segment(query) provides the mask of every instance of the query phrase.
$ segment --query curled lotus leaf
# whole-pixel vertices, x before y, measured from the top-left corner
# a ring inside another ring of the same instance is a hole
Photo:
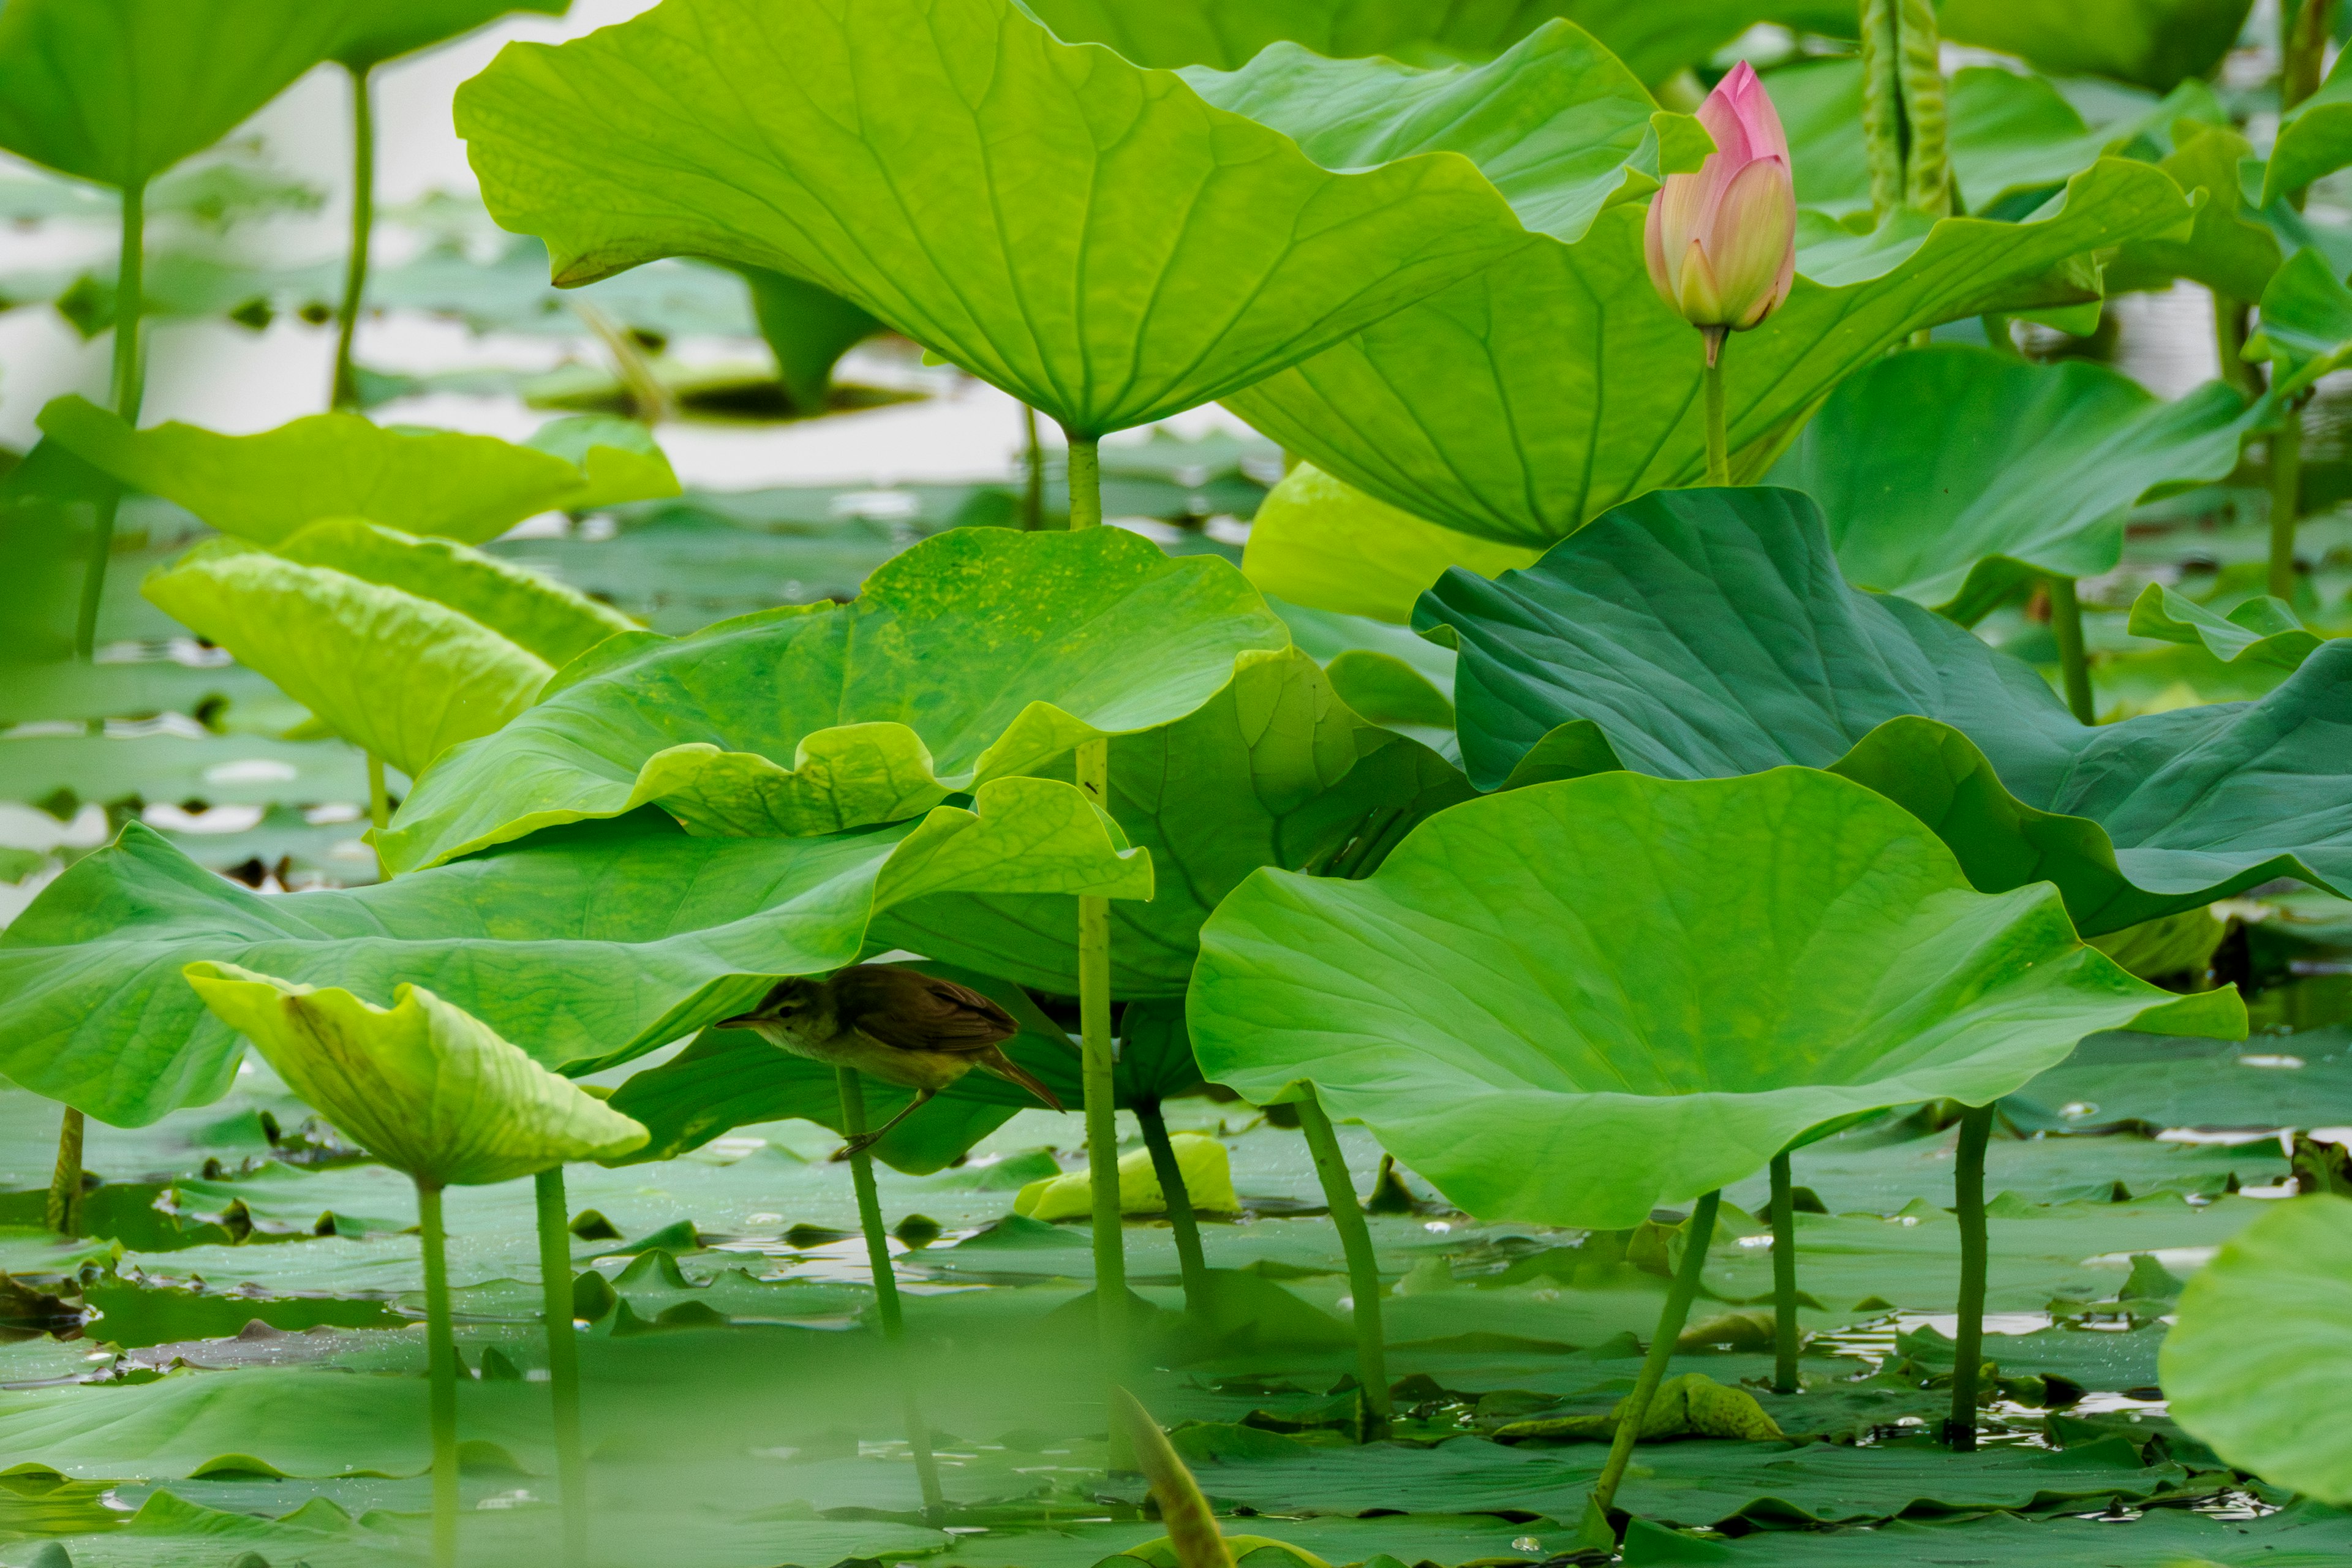
[[[2299,668],[2327,638],[2306,628],[2291,605],[2270,595],[2256,595],[2221,615],[2162,584],[2150,583],[2133,604],[2128,625],[2131,635],[2200,647],[2222,662],[2266,665],[2291,671]]]

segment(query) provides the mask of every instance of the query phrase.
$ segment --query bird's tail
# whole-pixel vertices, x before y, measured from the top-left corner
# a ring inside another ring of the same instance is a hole
[[[1054,1092],[1034,1076],[999,1049],[993,1049],[975,1061],[975,1065],[995,1076],[1021,1086],[1055,1111],[1064,1111],[1066,1108]]]

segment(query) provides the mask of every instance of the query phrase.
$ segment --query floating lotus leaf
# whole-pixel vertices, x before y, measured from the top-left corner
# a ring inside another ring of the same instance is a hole
[[[2189,78],[2205,76],[2236,43],[2251,6],[2251,0],[1939,0],[1937,17],[1944,38],[2014,55],[2053,75],[2092,74],[2164,91]]]
[[[2174,1418],[2233,1467],[2338,1507],[2352,1500],[2352,1437],[2341,1418],[2346,1399],[2352,1396],[2352,1308],[2342,1284],[2352,1269],[2352,1200],[2322,1193],[2285,1202],[2228,1241],[2182,1290],[2174,1327],[2160,1350],[2161,1382]]]
[[[447,41],[511,13],[532,13],[561,16],[567,11],[572,0],[339,0],[348,19],[331,58],[352,69],[362,69]]]
[[[2112,570],[2121,559],[2126,511],[2137,502],[2227,477],[2258,418],[2234,389],[2210,382],[2174,403],[2161,402],[2124,374],[2084,361],[2042,365],[1963,345],[1939,345],[1890,356],[1843,383],[1771,473],[1772,482],[1808,492],[1821,507],[1845,580],[1857,586],[1901,595],[1969,625],[2042,574],[2078,579]]]
[[[177,502],[224,532],[274,545],[311,521],[353,516],[408,532],[477,542],[495,537],[529,516],[549,510],[604,505],[679,493],[667,461],[635,426],[636,449],[616,447],[618,421],[593,421],[598,440],[579,460],[485,436],[379,426],[353,414],[311,415],[257,436],[232,437],[175,422],[135,432],[116,416],[71,395],[50,402],[38,419],[44,433],[120,481]],[[538,437],[560,445],[570,432],[553,428]]]
[[[1304,653],[1289,649],[1242,655],[1225,689],[1178,722],[1111,741],[1108,809],[1135,844],[1149,850],[1160,879],[1154,900],[1112,909],[1112,994],[1123,997],[1181,997],[1192,969],[1201,923],[1223,898],[1260,866],[1359,870],[1375,864],[1414,822],[1472,794],[1457,770],[1423,744],[1364,721],[1337,697],[1330,681]],[[982,891],[901,910],[878,928],[883,941],[1063,995],[1078,992],[1075,914],[1067,900]],[[1060,778],[1070,773],[1066,754],[1039,771]]]
[[[956,891],[1024,889],[1148,899],[1151,868],[1074,787],[1047,780],[1010,779],[981,786],[974,811],[944,805],[912,822],[823,837],[755,840],[689,838],[652,815],[584,826],[373,887],[264,898],[203,868],[139,824],[58,879],[0,937],[0,986],[11,1001],[0,1026],[0,1074],[121,1126],[145,1124],[181,1104],[204,1102],[226,1089],[236,1058],[230,1031],[208,1018],[178,975],[183,964],[207,958],[386,1000],[402,981],[427,986],[551,1068],[582,1073],[623,1061],[752,1005],[782,977],[827,972],[859,959],[875,914],[905,901]]]
[[[2328,638],[2306,629],[2290,605],[2264,595],[2245,600],[2223,616],[2159,584],[2148,584],[2133,605],[2128,626],[2131,635],[2201,647],[2221,662],[2260,664],[2294,671]]]
[[[1227,900],[1204,929],[1187,1014],[1204,1072],[1257,1104],[1297,1096],[1308,1083],[1333,1116],[1363,1121],[1396,1157],[1477,1218],[1615,1229],[1753,1173],[1811,1129],[1882,1108],[1941,1098],[1984,1104],[2063,1060],[2082,1036],[2135,1023],[2242,1035],[2245,1016],[2233,991],[2179,999],[2132,977],[2077,940],[2056,892],[2042,885],[1990,896],[1973,891],[1953,855],[1916,818],[1867,789],[1812,770],[1787,768],[1732,780],[1672,782],[1625,773],[1527,787],[1460,805],[1423,822],[1369,879],[1354,881],[1262,870]]]
[[[413,777],[450,745],[492,732],[527,708],[553,672],[548,662],[460,612],[411,594],[321,566],[306,565],[228,541],[217,541],[150,574],[141,591],[156,606],[264,676],[343,738]]]
[[[614,638],[571,666],[536,705],[483,742],[456,752],[417,781],[380,848],[395,869],[427,865],[566,821],[617,816],[654,802],[703,834],[817,834],[912,816],[978,781],[1034,771],[1087,738],[1155,728],[1198,708],[1228,682],[1239,652],[1286,645],[1287,631],[1235,570],[1211,556],[1175,560],[1123,529],[1065,532],[963,529],[938,535],[877,569],[855,603],[756,612],[677,640],[640,632]]]
[[[185,966],[186,980],[216,1018],[249,1039],[291,1089],[360,1145],[428,1186],[495,1184],[580,1160],[615,1157],[645,1143],[646,1129],[542,1067],[476,1018],[419,985],[398,984],[390,1009],[375,1006],[345,990],[295,984],[226,963],[196,962]]]
[[[2352,75],[2341,55],[2315,94],[2284,114],[2265,168],[2260,200],[2265,206],[2352,163]]]
[[[1490,185],[1458,157],[1410,157],[1347,174],[1320,166],[1283,133],[1213,107],[1179,78],[1136,68],[1106,49],[1063,45],[1007,0],[668,0],[642,16],[558,47],[515,44],[457,93],[456,118],[491,210],[504,226],[547,239],[558,283],[584,283],[664,256],[688,255],[792,273],[843,297],[1085,436],[1141,424],[1243,387],[1528,243],[1524,230]]]
[[[1888,795],[1937,829],[1979,888],[1994,892],[2045,879],[2059,885],[2076,927],[2089,936],[2119,930],[2283,876],[2352,890],[2352,755],[2341,740],[2352,717],[2352,643],[2330,643],[2263,700],[2173,710],[2094,729],[2075,722],[2035,670],[1907,601],[1852,589],[1843,582],[1817,508],[1796,491],[1756,489],[1663,492],[1626,505],[1552,550],[1538,566],[1489,581],[1454,571],[1424,597],[1415,625],[1459,640],[1456,700],[1465,768],[1479,787],[1623,767],[1668,778],[1723,777],[1792,763],[1831,769]]]

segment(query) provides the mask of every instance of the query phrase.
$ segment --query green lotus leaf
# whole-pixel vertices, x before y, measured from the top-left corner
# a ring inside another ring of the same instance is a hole
[[[2269,595],[2255,595],[2221,616],[2163,585],[2149,583],[2133,605],[2127,627],[2131,635],[2201,647],[2221,662],[2267,665],[2291,671],[2296,669],[2328,638],[2307,629],[2290,605]]]
[[[12,0],[0,14],[0,147],[63,173],[121,188],[135,187],[225,135],[332,51],[346,23],[341,6],[304,0]]]
[[[1415,821],[1472,794],[1458,771],[1427,746],[1363,721],[1339,700],[1328,677],[1301,651],[1244,653],[1224,689],[1175,723],[1111,740],[1108,811],[1160,872],[1157,895],[1150,903],[1122,904],[1112,910],[1111,989],[1119,997],[1181,996],[1194,963],[1200,926],[1222,899],[1260,866],[1354,870],[1373,866]],[[981,891],[894,910],[877,928],[883,941],[1062,995],[1078,993],[1076,921],[1068,900]],[[1038,771],[1066,778],[1071,760],[1065,754]]]
[[[1303,461],[1271,489],[1254,518],[1244,557],[1244,572],[1265,594],[1294,604],[1401,625],[1410,623],[1418,596],[1454,565],[1489,578],[1506,570],[1531,565],[1544,553],[1540,546],[1500,542],[1432,523],[1367,494]]]
[[[2252,156],[2252,145],[2233,125],[2181,123],[2171,128],[2177,145],[2157,163],[2188,193],[2205,193],[2187,237],[2141,239],[2124,246],[2107,267],[2106,285],[2110,292],[2166,288],[2174,278],[2186,277],[2238,300],[2258,299],[2278,269],[2283,254],[2280,233],[2243,198],[2240,166]]]
[[[2261,297],[2260,329],[2247,342],[2243,354],[2249,361],[2272,364],[2271,395],[2274,405],[2305,389],[2352,359],[2352,290],[2337,279],[2328,260],[2315,248],[2299,249],[2279,270]]]
[[[396,588],[220,540],[150,574],[141,590],[149,601],[265,677],[340,735],[413,778],[450,745],[491,732],[527,709],[554,670],[548,662],[458,611]]]
[[[823,413],[828,406],[833,369],[845,353],[857,342],[886,329],[884,323],[858,305],[798,278],[762,268],[738,266],[730,268],[746,280],[761,332],[776,359],[779,382],[793,410],[803,415]]]
[[[2352,716],[2352,642],[2329,644],[2263,700],[2171,710],[2095,729],[2077,724],[2037,672],[1907,600],[1852,589],[1843,582],[1817,508],[1793,490],[1757,489],[1661,492],[1627,504],[1556,548],[1536,567],[1491,581],[1454,571],[1423,596],[1415,625],[1459,641],[1455,701],[1465,768],[1480,788],[1622,767],[1667,778],[1726,777],[1792,763],[1831,769],[1887,795],[1932,826],[1987,892],[2052,880],[2084,935],[2105,934],[2284,876],[2352,891],[2352,759],[2340,740]]]
[[[1319,167],[1283,133],[1212,107],[1179,78],[1139,69],[1101,48],[1061,44],[1007,0],[866,0],[845,8],[810,0],[670,0],[632,21],[557,47],[515,44],[457,93],[457,120],[490,208],[503,226],[547,239],[558,283],[584,283],[663,256],[688,255],[792,273],[842,297],[1087,437],[1147,422],[1235,391],[1528,243],[1525,231],[1489,184],[1459,158],[1417,157],[1348,174]]]
[[[370,68],[391,59],[446,42],[511,13],[531,13],[561,16],[567,11],[572,0],[339,0],[348,20],[330,57],[354,70]]]
[[[292,1089],[361,1146],[426,1186],[496,1184],[578,1160],[616,1157],[646,1142],[646,1129],[547,1069],[477,1018],[417,984],[398,984],[390,1009],[378,1007],[345,990],[296,984],[226,963],[201,961],[184,966],[186,980],[216,1018],[248,1039]]]
[[[2340,53],[2336,62],[2315,94],[2284,114],[2265,169],[2260,197],[2265,207],[2336,170],[2352,165],[2352,75]]]
[[[2182,1291],[2174,1325],[2160,1351],[2160,1376],[2173,1417],[2233,1467],[2329,1504],[2352,1503],[2352,1438],[2341,1418],[2346,1398],[2352,1395],[2352,1309],[2342,1285],[2352,1267],[2352,1200],[2321,1193],[2284,1202],[2227,1241]]]
[[[2097,75],[2165,92],[2188,78],[2205,76],[2236,43],[2251,6],[2251,0],[1938,0],[1937,20],[1945,39],[2014,55],[2053,75]]]
[[[1202,1070],[1256,1104],[1297,1096],[1309,1082],[1332,1116],[1362,1121],[1396,1157],[1477,1218],[1613,1229],[1749,1175],[1812,1129],[1880,1109],[1944,1097],[1983,1105],[2063,1060],[2082,1036],[2157,1018],[2242,1035],[2244,1012],[2232,992],[2180,999],[2134,978],[2078,941],[2055,891],[2042,885],[1992,896],[1973,891],[1953,855],[1916,818],[1865,788],[1813,770],[1784,768],[1731,780],[1671,782],[1627,773],[1531,786],[1458,805],[1423,823],[1369,879],[1351,881],[1262,870],[1228,899],[1205,927],[1187,1012]]]
[[[558,668],[616,633],[638,629],[635,622],[612,607],[542,575],[446,540],[421,539],[357,519],[339,519],[312,523],[278,544],[272,553],[292,562],[326,568],[445,605],[495,631],[547,663]]]
[[[1574,244],[1549,237],[1224,401],[1259,430],[1357,489],[1433,523],[1499,542],[1545,546],[1633,494],[1697,480],[1705,464],[1699,336],[1657,298],[1643,258],[1643,208],[1625,201],[1601,209]],[[1869,235],[1854,235],[1817,214],[1801,221],[1797,279],[1788,302],[1760,326],[1730,340],[1723,359],[1735,478],[1760,474],[1801,421],[1840,383],[1919,328],[1981,311],[2063,305],[2098,297],[2086,252],[2183,228],[2193,210],[2168,176],[2145,164],[2102,158],[2021,224],[1897,213]],[[1534,226],[1551,195],[1542,175],[1511,178],[1509,138],[1463,137],[1461,149],[1491,169]],[[1297,95],[1257,110],[1310,142],[1320,100]]]
[[[224,532],[273,545],[311,521],[353,516],[408,532],[479,542],[542,510],[678,494],[667,460],[599,442],[585,453],[585,462],[478,435],[383,427],[352,414],[312,415],[257,436],[231,437],[176,422],[134,432],[119,417],[73,395],[52,401],[38,416],[43,433],[122,482],[177,502]]]
[[[1856,586],[1902,595],[1969,626],[2041,575],[2081,578],[2111,571],[2121,560],[2126,513],[2135,503],[2227,477],[2259,416],[2235,390],[2213,382],[2167,404],[2122,374],[2083,360],[2042,366],[1967,345],[1937,345],[1889,356],[1843,383],[1771,472],[1771,482],[1807,492],[1821,505],[1843,576]]]
[[[1235,570],[1211,556],[1175,560],[1123,529],[1032,533],[967,528],[937,535],[877,568],[853,605],[787,608],[748,615],[680,639],[626,633],[572,663],[533,707],[495,737],[457,752],[419,779],[379,847],[396,869],[432,864],[562,822],[620,815],[654,802],[699,832],[746,835],[821,833],[915,815],[973,782],[1034,771],[1086,739],[1157,727],[1194,710],[1227,683],[1239,652],[1286,645],[1287,631]]]
[[[199,959],[235,963],[307,984],[340,986],[382,1005],[402,981],[426,986],[551,1068],[578,1075],[619,1063],[751,1006],[782,977],[835,970],[873,948],[867,929],[877,914],[909,900],[985,889],[1149,899],[1151,866],[1076,789],[1052,780],[1011,779],[981,785],[974,810],[943,805],[913,821],[823,837],[757,840],[690,838],[653,814],[578,826],[373,887],[265,898],[205,870],[142,825],[68,869],[0,935],[0,986],[12,1000],[0,1023],[0,1074],[117,1125],[141,1125],[224,1091],[236,1055],[229,1031],[209,1021],[178,971]]]

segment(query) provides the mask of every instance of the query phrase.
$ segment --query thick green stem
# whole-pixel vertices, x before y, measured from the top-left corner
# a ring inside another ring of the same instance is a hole
[[[573,1321],[570,1237],[563,1171],[560,1165],[535,1176],[536,1219],[542,1286],[543,1320],[548,1349],[554,1444],[562,1515],[563,1561],[567,1568],[585,1568],[589,1552],[589,1497],[583,1437],[577,1339]]]
[[[1686,1246],[1633,1389],[1617,1423],[1607,1461],[1588,1503],[1584,1529],[1589,1536],[1597,1530],[1614,1538],[1607,1518],[1651,1404],[1681,1335],[1698,1288],[1717,1218],[1721,1194],[1718,1190],[1701,1196],[1689,1221]]]
[[[349,68],[352,132],[352,216],[343,293],[337,315],[337,342],[331,392],[331,408],[356,411],[361,405],[352,358],[353,337],[363,300],[368,269],[374,195],[374,132],[369,67]]]
[[[1348,1264],[1358,1349],[1359,1379],[1366,1405],[1376,1424],[1385,1425],[1393,1410],[1385,1362],[1385,1345],[1381,1302],[1382,1286],[1369,1228],[1329,1118],[1311,1094],[1295,1104]]]
[[[1783,1394],[1800,1392],[1799,1360],[1801,1330],[1798,1319],[1796,1241],[1790,1157],[1786,1150],[1774,1157],[1770,1168],[1771,1193],[1770,1214],[1775,1303],[1775,1391]]]
[[[416,1182],[426,1300],[433,1504],[432,1554],[434,1568],[456,1568],[460,1500],[457,1427],[457,1368],[446,1267],[442,1189]]]
[[[1705,360],[1704,390],[1707,486],[1728,487],[1731,483],[1728,457],[1722,359],[1727,334],[1722,328],[1701,328]]]
[[[1969,1110],[1961,1121],[1955,1175],[1956,1209],[1960,1229],[1961,1268],[1951,1412],[1945,1432],[1954,1451],[1973,1452],[1977,1445],[1976,1419],[1989,1256],[1985,1198],[1985,1160],[1995,1108],[1990,1104]]]
[[[136,426],[144,393],[141,323],[143,313],[143,219],[144,184],[126,186],[121,192],[120,247],[115,310],[111,392],[115,411],[126,423]],[[96,505],[94,525],[77,625],[76,647],[79,657],[88,661],[94,657],[96,633],[120,500],[120,489],[110,487],[108,495]]]
[[[68,1106],[63,1110],[57,1161],[46,1204],[45,1217],[48,1230],[59,1235],[75,1237],[79,1232],[86,1117],[80,1110]]]
[[[1901,52],[1897,14],[1900,0],[1862,0],[1860,13],[1860,43],[1864,81],[1863,127],[1874,215],[1880,220],[1903,202],[1905,192],[1905,153],[1901,97]]]
[[[2281,70],[2280,91],[2282,110],[2291,110],[2314,95],[2323,79],[2326,50],[2334,35],[2335,0],[2281,0]],[[2305,208],[2308,186],[2293,189],[2287,198],[2298,213]]]
[[[2301,496],[2301,408],[2292,402],[2280,411],[2280,425],[2270,439],[2271,499],[2267,582],[2269,594],[2291,605],[2294,601],[2295,584],[2294,563]]]
[[[1070,529],[1076,530],[1102,523],[1103,519],[1098,438],[1069,435],[1067,444],[1067,476],[1070,501]]]
[[[2212,297],[2215,344],[2219,378],[2251,399],[2261,391],[2254,368],[2243,359],[2249,322],[2249,306],[2243,301],[2214,290]]]
[[[2071,712],[2085,725],[2095,723],[2095,703],[2089,675],[2080,604],[2074,579],[2053,576],[2047,580],[2051,626],[2058,645],[2063,692]]]
[[[1025,485],[1023,513],[1023,526],[1025,531],[1035,531],[1044,527],[1045,465],[1037,413],[1034,406],[1024,404],[1023,408],[1025,437],[1024,456]]]
[[[850,1157],[856,1196],[877,1299],[877,1314],[900,1388],[904,1418],[927,1519],[935,1523],[944,1516],[944,1501],[928,1427],[920,1410],[904,1342],[903,1315],[869,1152],[862,1149]],[[842,1067],[835,1071],[845,1133],[853,1140],[864,1137],[868,1128],[862,1083],[856,1070]]]
[[[1163,1196],[1178,1254],[1188,1313],[1197,1317],[1207,1312],[1209,1286],[1205,1258],[1198,1225],[1183,1174],[1171,1144],[1159,1100],[1144,1100],[1134,1106]]]
[[[1939,28],[1933,0],[1900,0],[1895,7],[1905,169],[1905,201],[1913,209],[1937,218],[1949,215],[1952,205],[1952,191],[1948,153],[1948,120],[1941,62]]]

